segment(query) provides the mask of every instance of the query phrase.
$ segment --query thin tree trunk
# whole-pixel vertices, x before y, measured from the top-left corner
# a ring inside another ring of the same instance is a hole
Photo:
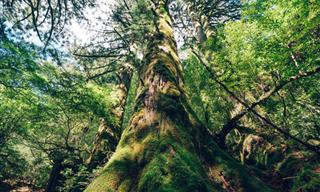
[[[119,76],[118,95],[118,101],[112,112],[114,116],[116,121],[112,128],[107,124],[103,118],[100,121],[100,125],[97,134],[95,138],[93,147],[91,151],[91,155],[89,157],[86,161],[86,163],[90,169],[96,168],[99,165],[103,165],[109,157],[110,153],[115,151],[116,146],[119,141],[122,131],[122,127],[125,109],[128,94],[131,82],[132,74],[132,70],[124,68],[120,71]]]
[[[247,127],[251,127],[248,124],[249,121],[250,123],[250,119],[247,115],[247,111],[245,111],[245,107],[242,104],[230,97],[230,101],[234,103],[234,108],[230,113],[230,118],[227,123],[223,126],[221,131],[215,136],[217,144],[222,148],[226,148],[226,138],[229,133],[236,128],[239,123],[239,122],[243,125]],[[187,3],[189,3],[189,14],[192,15],[192,20],[195,28],[196,34],[197,39],[199,44],[203,44],[208,38],[213,36],[215,34],[213,30],[209,25],[208,22],[209,24],[208,18],[204,15],[200,13],[195,12],[193,8],[193,1],[186,0]],[[248,92],[247,94],[246,92],[247,99],[250,103],[254,103],[255,99],[252,92]],[[257,108],[258,112],[263,114],[263,109],[257,106]],[[210,58],[206,58],[207,60],[211,60]]]
[[[60,185],[62,181],[61,182],[62,176],[61,171],[63,170],[63,166],[62,164],[63,160],[62,159],[58,159],[54,161],[50,174],[49,178],[45,191],[48,192],[52,192],[56,191],[56,188]]]

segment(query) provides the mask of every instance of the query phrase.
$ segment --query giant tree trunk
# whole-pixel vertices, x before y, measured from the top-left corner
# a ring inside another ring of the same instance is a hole
[[[270,191],[265,186],[254,178],[250,178],[243,167],[229,156],[218,148],[204,128],[198,121],[187,102],[187,98],[183,88],[182,68],[177,54],[177,50],[167,6],[164,0],[158,0],[155,4],[156,29],[149,43],[148,52],[145,58],[144,65],[141,70],[135,109],[129,126],[125,129],[115,152],[105,167],[101,175],[94,180],[88,187],[86,191],[173,191],[220,191],[224,189],[231,191]]]

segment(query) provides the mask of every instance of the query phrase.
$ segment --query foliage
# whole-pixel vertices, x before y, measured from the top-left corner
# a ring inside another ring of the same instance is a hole
[[[1,114],[1,146],[0,150],[1,154],[1,161],[6,163],[1,164],[1,180],[23,177],[35,181],[34,185],[40,187],[44,187],[49,177],[50,164],[55,162],[57,158],[65,158],[66,160],[74,155],[84,159],[88,157],[91,145],[99,125],[99,119],[104,118],[110,125],[115,121],[110,113],[111,106],[117,101],[114,92],[116,92],[116,87],[111,84],[105,88],[92,82],[85,82],[80,71],[73,69],[60,68],[49,62],[43,61],[33,53],[31,45],[21,43],[19,44],[5,38],[1,43],[1,51],[0,68],[1,78],[0,93],[1,103],[0,108]]]
[[[215,28],[214,35],[198,46],[201,58],[192,53],[184,60],[184,72],[193,107],[201,119],[213,133],[218,133],[232,118],[236,114],[246,109],[240,103],[222,87],[221,83],[238,98],[247,103],[253,103],[283,82],[298,76],[319,67],[319,27],[320,19],[319,4],[314,1],[261,1],[243,1],[241,19],[236,21],[230,21],[225,24]],[[298,79],[286,85],[267,98],[264,102],[259,103],[255,110],[261,115],[266,117],[279,126],[288,133],[295,136],[303,141],[319,146],[319,99],[319,73],[305,78]],[[240,160],[242,154],[246,163],[268,172],[277,172],[276,167],[282,164],[280,160],[285,156],[289,156],[302,148],[299,144],[280,134],[254,114],[248,113],[234,125],[234,130],[227,137],[228,148],[235,158]],[[258,136],[262,141],[255,141],[249,144],[244,142],[253,134]],[[308,164],[318,164],[313,159],[311,154],[306,154]],[[289,171],[291,166],[300,167],[299,161],[293,161],[290,166],[282,169]],[[284,177],[289,177],[299,173],[299,169],[294,169]],[[201,62],[205,62],[214,73],[215,77],[212,77],[209,71]],[[290,183],[283,189],[293,188],[292,190],[299,188]],[[305,181],[307,186],[309,181]]]
[[[312,1],[308,3],[301,1],[277,1],[273,2],[253,1],[244,2],[244,6],[241,20],[229,22],[216,30],[216,34],[205,42],[200,48],[209,65],[215,72],[218,80],[222,82],[239,97],[250,102],[248,94],[252,94],[255,100],[284,80],[291,78],[319,66],[319,36],[318,32],[319,28],[319,5]],[[294,135],[298,134],[302,139],[315,138],[319,136],[315,125],[319,124],[319,119],[314,115],[318,113],[318,91],[316,87],[319,83],[318,74],[314,76],[299,80],[278,91],[275,95],[263,103],[262,111],[279,124],[284,126]],[[185,73],[189,88],[194,94],[191,98],[197,111],[201,114],[209,113],[210,121],[216,123],[210,126],[214,130],[221,126],[228,119],[226,114],[230,114],[234,101],[221,87],[211,80],[208,72],[194,56],[190,56],[185,62]],[[301,131],[299,127],[305,127]],[[213,110],[210,108],[218,108]]]
[[[306,167],[301,171],[295,180],[293,186],[292,191],[317,191],[320,187],[320,177],[319,173],[317,173],[309,167]]]
[[[203,127],[208,129],[212,137],[212,143],[206,143],[199,156],[207,150],[210,157],[214,156],[215,165],[211,167],[200,167],[195,154],[185,151],[182,145],[168,145],[176,141],[167,138],[145,137],[153,140],[132,146],[126,143],[136,137],[141,139],[149,133],[150,126],[141,132],[125,131],[118,146],[128,145],[113,156],[109,163],[111,168],[127,174],[137,174],[137,168],[141,168],[140,180],[134,181],[140,191],[155,190],[167,180],[175,184],[162,190],[202,190],[195,181],[201,180],[207,173],[214,181],[218,178],[227,183],[229,174],[235,176],[235,170],[242,170],[241,164],[230,159],[227,154],[247,165],[254,174],[277,189],[287,191],[316,191],[319,187],[319,162],[312,152],[302,152],[309,148],[290,139],[289,135],[318,149],[320,145],[320,81],[319,74],[320,58],[320,4],[314,0],[254,0],[232,1],[172,1],[168,9],[171,13],[174,29],[180,32],[176,34],[182,58],[184,86],[173,91],[180,93],[185,88],[192,108]],[[44,1],[4,1],[0,7],[0,60],[0,183],[17,183],[26,181],[34,187],[44,189],[52,178],[58,178],[54,190],[63,191],[83,191],[94,177],[102,173],[102,179],[111,180],[115,178],[103,178],[106,171],[99,167],[91,167],[86,163],[95,148],[102,120],[106,122],[108,134],[113,134],[115,125],[122,124],[118,134],[131,124],[138,123],[141,119],[129,117],[144,115],[133,113],[144,106],[146,101],[136,96],[138,87],[146,83],[140,78],[147,62],[146,58],[155,59],[146,53],[150,52],[148,43],[158,29],[156,15],[152,1],[137,0],[117,1],[112,7],[112,14],[96,20],[104,25],[91,42],[81,48],[77,44],[67,47],[60,42],[73,40],[64,29],[75,18],[83,22],[86,8],[94,6],[95,1],[79,0],[50,0]],[[170,97],[160,95],[159,109],[173,117],[183,118],[185,107]],[[131,82],[122,111],[124,115],[118,119],[115,108],[119,105],[119,94],[122,70],[128,70],[132,74],[124,81]],[[229,122],[232,127],[226,138],[224,153],[214,143]],[[171,74],[165,63],[160,63],[154,67],[155,73],[162,73],[168,77],[167,81],[173,81],[178,78]],[[198,42],[189,35],[197,31],[202,26],[207,36],[206,40]],[[192,135],[181,127],[176,127],[181,138],[192,140]],[[252,109],[282,129],[282,133],[255,114]],[[131,186],[132,179],[121,183],[120,190]],[[125,155],[131,156],[134,147],[137,160],[125,159]],[[31,42],[27,38],[34,39],[37,35],[43,43]],[[241,113],[245,114],[231,124],[234,117]],[[258,102],[251,110],[242,103],[250,105]],[[107,135],[101,140],[110,145]],[[144,163],[137,167],[136,160]],[[113,151],[106,151],[108,158]],[[59,167],[58,171],[54,173],[54,167]],[[173,150],[177,155],[171,157]],[[137,153],[144,150],[144,155]],[[113,173],[118,177],[121,173]]]

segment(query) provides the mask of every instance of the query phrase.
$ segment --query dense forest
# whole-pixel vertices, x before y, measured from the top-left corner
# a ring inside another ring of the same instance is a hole
[[[267,192],[271,191],[296,192],[320,192],[320,2],[316,0],[0,0],[0,191],[93,192],[116,191],[130,192],[143,191],[147,192],[166,191],[198,192],[215,191],[240,192]]]

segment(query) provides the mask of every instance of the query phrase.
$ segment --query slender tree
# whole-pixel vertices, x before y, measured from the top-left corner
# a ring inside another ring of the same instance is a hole
[[[119,73],[118,77],[119,81],[118,88],[118,94],[117,92],[118,99],[117,103],[111,113],[115,116],[115,121],[112,125],[108,125],[102,117],[99,128],[95,138],[91,153],[89,157],[86,162],[90,169],[95,168],[99,165],[105,164],[105,160],[107,160],[111,152],[114,152],[116,146],[119,141],[122,131],[122,127],[128,94],[130,87],[132,76],[132,70],[127,68],[123,68]]]

